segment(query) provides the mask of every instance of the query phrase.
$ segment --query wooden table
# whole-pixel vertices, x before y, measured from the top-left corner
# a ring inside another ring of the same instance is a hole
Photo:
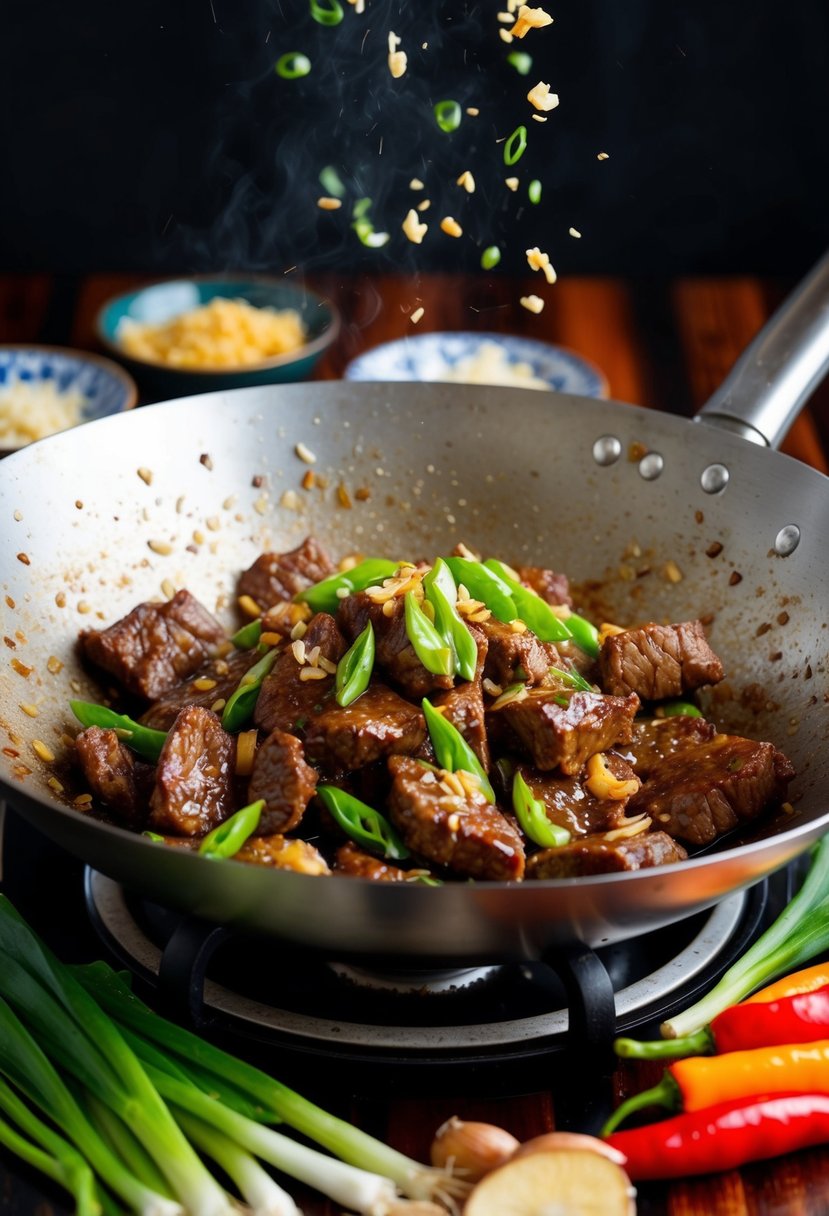
[[[548,293],[545,311],[536,317],[520,307],[518,298],[537,288],[537,280],[448,276],[341,279],[319,275],[309,282],[339,306],[343,315],[343,335],[317,371],[321,378],[339,377],[348,361],[366,348],[414,331],[407,315],[420,304],[426,310],[416,333],[433,329],[513,332],[566,345],[593,360],[606,373],[612,397],[689,416],[705,401],[790,286],[747,278],[687,279],[672,283],[627,283],[599,279],[562,281]],[[725,1174],[640,1189],[639,1216],[824,1216],[829,1210],[829,1148],[809,1151]],[[0,341],[53,343],[95,349],[93,322],[98,307],[107,297],[137,284],[133,276],[98,275],[78,280],[36,276],[0,278]],[[556,1114],[549,1088],[518,1098],[395,1099],[380,1103],[331,1096],[329,1103],[415,1157],[425,1158],[434,1129],[450,1114],[499,1122],[521,1139],[555,1128]],[[829,472],[829,392],[820,390],[783,445],[785,452]],[[21,1216],[63,1211],[55,1194],[40,1203],[31,1178],[5,1156],[0,1156],[0,1211]],[[633,1092],[654,1082],[654,1068],[629,1066],[615,1074],[618,1094]],[[336,1209],[309,1193],[296,1196],[309,1216],[333,1216]]]

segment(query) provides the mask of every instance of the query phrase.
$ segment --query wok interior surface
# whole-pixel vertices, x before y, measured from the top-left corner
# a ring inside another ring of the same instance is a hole
[[[577,937],[593,945],[616,941],[689,915],[784,864],[819,836],[829,818],[829,684],[827,677],[829,582],[824,539],[829,533],[829,480],[813,470],[719,430],[629,406],[524,390],[438,384],[353,384],[336,382],[248,389],[193,397],[91,424],[34,445],[0,464],[2,631],[7,639],[0,668],[0,779],[11,803],[60,844],[108,875],[164,904],[317,948],[334,957],[377,955],[464,961],[533,955],[545,946]],[[799,774],[789,792],[796,811],[780,831],[676,865],[626,874],[520,884],[452,883],[436,888],[315,877],[202,858],[101,823],[70,807],[71,787],[60,764],[61,734],[74,731],[69,698],[100,699],[103,691],[79,665],[74,647],[79,629],[111,623],[139,602],[185,586],[233,628],[235,578],[263,549],[288,550],[313,531],[337,559],[348,552],[416,559],[448,551],[457,540],[509,562],[553,566],[588,588],[577,607],[616,623],[709,617],[708,634],[726,669],[726,684],[703,699],[706,712],[723,727],[774,742],[791,757]],[[706,494],[700,477],[715,462],[729,470],[727,488]],[[795,525],[800,541],[788,557],[774,551],[779,532]],[[301,443],[313,454],[318,486],[304,491],[300,484],[310,465],[295,452]],[[57,766],[42,763],[30,745],[40,739],[58,756]],[[58,772],[67,789],[63,798],[47,783]],[[37,706],[33,719],[19,705]]]

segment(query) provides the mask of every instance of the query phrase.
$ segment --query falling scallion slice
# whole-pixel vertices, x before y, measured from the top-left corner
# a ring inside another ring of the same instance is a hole
[[[280,56],[275,65],[275,72],[282,78],[288,80],[297,79],[308,75],[311,70],[311,62],[307,56],[299,52],[289,52]]]

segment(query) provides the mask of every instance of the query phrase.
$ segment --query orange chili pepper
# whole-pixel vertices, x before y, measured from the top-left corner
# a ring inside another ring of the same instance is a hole
[[[796,994],[812,992],[819,988],[829,985],[829,963],[824,962],[799,971],[781,978],[750,996],[743,1003],[769,1002]]]
[[[676,1061],[670,1065],[659,1084],[653,1088],[630,1098],[615,1111],[601,1133],[606,1136],[632,1113],[647,1106],[658,1105],[674,1110],[699,1111],[718,1104],[756,1096],[786,1093],[829,1094],[829,1038],[811,1043],[759,1048],[732,1052],[717,1056],[699,1056]]]

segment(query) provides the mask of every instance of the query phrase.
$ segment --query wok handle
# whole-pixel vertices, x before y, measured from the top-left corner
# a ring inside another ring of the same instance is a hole
[[[721,386],[699,411],[696,421],[735,431],[755,443],[777,448],[805,402],[829,369],[829,256],[828,252],[775,313],[740,357]]]

